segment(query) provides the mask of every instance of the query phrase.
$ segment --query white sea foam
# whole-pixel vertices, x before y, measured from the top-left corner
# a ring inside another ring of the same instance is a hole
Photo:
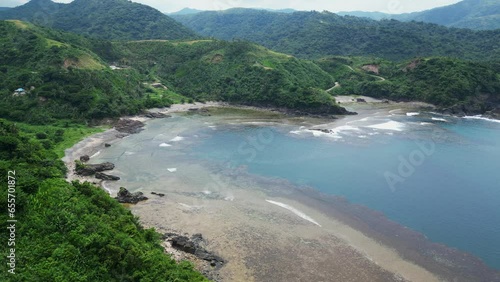
[[[100,151],[97,152],[91,156],[89,157],[92,158],[93,158],[97,156],[102,152]]]
[[[337,132],[346,131],[360,131],[362,130],[357,127],[348,125],[343,125],[345,126],[340,126],[333,129],[333,130]]]
[[[172,173],[177,171],[177,168],[168,168],[167,170]]]
[[[275,205],[279,206],[288,210],[292,212],[298,216],[320,227],[321,227],[321,225],[313,219],[304,213],[297,209],[293,207],[283,203],[269,200],[265,200],[268,202]]]
[[[446,119],[442,118],[431,117],[433,118],[431,119],[435,121],[448,122]]]
[[[172,145],[165,143],[163,143],[158,146],[160,147],[171,147]]]
[[[467,119],[469,119],[482,120],[491,122],[500,123],[500,120],[492,119],[484,117],[480,115],[476,115],[478,116],[466,116],[462,118]]]
[[[421,122],[420,125],[434,125],[432,123],[426,122]]]
[[[416,112],[409,112],[405,114],[408,116],[417,116],[421,114],[417,112]]]
[[[293,134],[299,135],[305,131],[297,130],[295,131],[291,131],[288,133]]]
[[[185,137],[177,136],[169,141],[174,142],[178,142],[184,140],[184,138]]]
[[[389,122],[378,124],[372,125],[367,127],[371,128],[384,130],[401,131],[405,128],[405,124],[400,122],[394,121],[387,121]]]
[[[127,151],[123,153],[125,154],[123,155],[127,155],[128,156],[136,154],[136,152]]]
[[[325,133],[320,131],[314,130],[309,130],[313,135],[315,137],[327,137],[335,139],[342,139],[342,136],[340,136],[336,133]]]

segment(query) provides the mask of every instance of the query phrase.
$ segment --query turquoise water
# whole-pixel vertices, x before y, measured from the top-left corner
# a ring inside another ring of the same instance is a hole
[[[432,241],[442,243],[471,253],[481,258],[490,266],[500,269],[500,123],[488,121],[446,118],[448,122],[432,120],[430,116],[419,116],[413,117],[399,116],[382,119],[371,123],[383,124],[389,121],[397,123],[395,128],[371,128],[362,123],[343,131],[338,130],[336,135],[320,134],[313,135],[311,131],[294,129],[290,126],[264,125],[225,125],[199,131],[206,138],[194,145],[193,156],[227,164],[233,167],[246,166],[251,174],[286,179],[295,184],[310,186],[325,193],[344,196],[350,201],[382,212],[389,218],[424,234]],[[411,167],[400,173],[397,168],[408,161]],[[422,150],[418,144],[424,144],[428,150]]]

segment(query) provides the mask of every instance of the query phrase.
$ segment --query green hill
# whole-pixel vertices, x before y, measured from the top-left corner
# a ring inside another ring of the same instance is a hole
[[[355,58],[331,57],[318,60],[317,64],[334,76],[341,86],[333,90],[332,94],[341,95],[348,94],[365,95],[377,98],[385,98],[400,101],[422,101],[434,104],[450,113],[462,115],[484,114],[489,112],[490,115],[500,115],[500,74],[498,68],[491,65],[464,61],[446,58],[422,58],[400,63],[395,63],[381,59],[367,58]]]
[[[17,21],[0,21],[0,116],[19,121],[27,121],[33,123],[47,123],[54,119],[70,119],[79,120],[118,116],[136,113],[145,107],[151,104],[146,93],[147,89],[143,86],[141,76],[137,71],[131,70],[112,71],[106,62],[83,45],[92,45],[95,50],[108,50],[107,44],[100,41],[90,41],[84,38],[70,34],[43,29],[28,23]],[[13,95],[13,91],[19,88],[26,88],[26,95],[18,96]],[[168,101],[158,101],[158,105],[169,104]]]
[[[202,35],[226,40],[237,39],[249,40],[263,45],[273,50],[305,58],[318,58],[331,55],[354,56],[374,56],[394,60],[403,60],[418,57],[443,56],[474,60],[493,60],[500,58],[500,49],[498,45],[500,41],[500,30],[490,31],[477,31],[453,29],[431,24],[413,22],[403,23],[393,20],[376,21],[368,19],[347,16],[343,17],[327,12],[296,12],[291,14],[279,13],[248,9],[231,9],[220,12],[204,12],[192,15],[175,16],[173,17]]]
[[[183,42],[145,41],[123,43],[119,42],[115,43],[115,48],[123,54],[122,62],[127,64],[143,73],[147,73],[150,80],[159,80],[179,93],[198,100],[220,100],[240,104],[286,108],[310,113],[323,114],[338,114],[345,113],[344,109],[336,106],[333,100],[324,90],[334,85],[333,78],[312,62],[297,59],[291,56],[274,52],[252,43],[242,41],[234,42],[227,42],[216,40],[199,40]]]
[[[32,22],[41,25],[58,29],[109,40],[176,39],[197,38],[196,34],[169,17],[148,6],[124,0],[109,0],[105,1],[93,0],[76,0],[68,4],[55,3],[49,0],[32,0],[24,5],[5,11],[0,11],[0,19],[17,19]]]

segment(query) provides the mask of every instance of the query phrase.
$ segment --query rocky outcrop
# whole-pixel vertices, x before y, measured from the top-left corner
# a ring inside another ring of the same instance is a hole
[[[90,158],[88,155],[84,155],[80,157],[80,161],[83,162],[87,162],[91,159]]]
[[[200,245],[204,244],[204,240],[201,234],[194,234],[191,238],[173,233],[167,233],[163,235],[163,239],[171,242],[173,248],[194,255],[198,258],[210,263],[210,266],[217,268],[217,269],[221,267],[225,264],[225,260],[219,256],[216,255],[208,251]]]
[[[96,172],[95,174],[95,178],[103,180],[111,181],[115,181],[120,180],[120,177],[115,176],[106,174],[101,172]]]
[[[111,147],[111,144],[107,143],[106,143],[103,145],[107,148]]]
[[[115,166],[114,164],[109,162],[104,162],[106,163],[96,164],[89,164],[81,165],[76,167],[76,174],[83,176],[90,176],[102,171],[113,170]]]
[[[123,133],[134,134],[138,133],[142,131],[145,124],[141,122],[136,120],[124,119],[120,119],[115,125],[115,129],[118,131]]]
[[[329,133],[327,134],[331,133],[334,133],[333,130],[327,129],[310,129],[310,131],[316,131],[324,133]]]
[[[126,203],[135,204],[141,201],[149,200],[148,199],[148,198],[144,196],[142,192],[137,192],[133,193],[129,192],[126,188],[122,187],[120,187],[120,189],[117,195],[116,199],[121,203]]]
[[[152,112],[144,114],[144,117],[154,119],[165,118],[169,118],[172,116],[168,115],[162,113],[156,112]]]
[[[164,197],[166,195],[162,193],[151,192],[152,195],[156,195],[160,197]]]

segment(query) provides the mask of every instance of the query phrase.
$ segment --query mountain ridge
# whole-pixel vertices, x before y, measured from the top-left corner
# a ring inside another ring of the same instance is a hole
[[[105,1],[87,0],[76,0],[68,4],[56,3],[49,0],[33,0],[21,6],[4,11],[0,11],[0,19],[16,19],[31,22],[48,27],[109,40],[169,39],[167,40],[194,38],[198,37],[195,33],[166,15],[151,7],[125,0],[109,0]]]
[[[332,55],[355,56],[374,56],[394,60],[403,60],[415,57],[444,56],[474,60],[494,60],[500,58],[500,50],[496,42],[500,41],[500,31],[476,31],[443,27],[433,24],[413,22],[400,22],[393,20],[376,21],[371,19],[343,16],[328,12],[296,12],[291,14],[277,13],[252,9],[237,8],[216,12],[204,12],[192,15],[174,16],[172,17],[204,36],[226,40],[239,39],[250,40],[271,49],[303,58],[316,58]]]
[[[438,24],[450,27],[463,28],[468,28],[478,30],[491,30],[500,28],[500,2],[488,0],[465,0],[460,2],[450,5],[419,12],[400,14],[390,14],[378,12],[364,12],[360,11],[344,12],[339,12],[338,15],[348,15],[371,18],[376,20],[387,19],[394,19],[402,21],[418,21]]]

